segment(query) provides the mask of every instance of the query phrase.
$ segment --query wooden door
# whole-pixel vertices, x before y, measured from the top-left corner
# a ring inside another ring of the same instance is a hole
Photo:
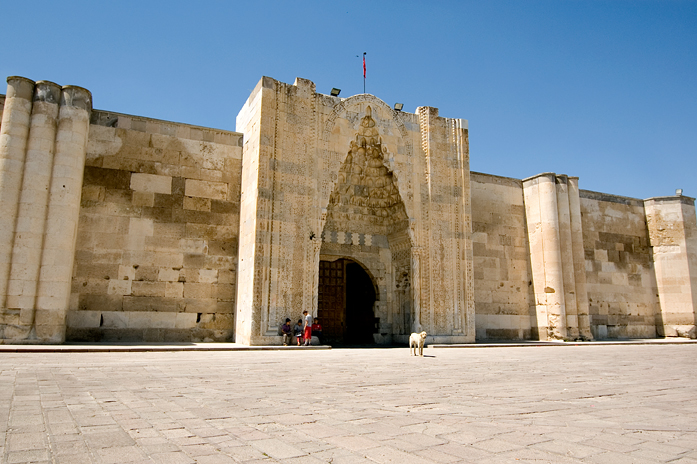
[[[323,329],[323,336],[328,341],[343,342],[346,328],[345,293],[345,264],[343,258],[335,261],[320,261],[319,272],[318,303],[318,317]]]

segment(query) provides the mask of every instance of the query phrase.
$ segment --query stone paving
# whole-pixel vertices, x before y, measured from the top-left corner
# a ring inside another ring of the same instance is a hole
[[[407,348],[318,350],[83,353],[0,353],[0,454],[3,463],[147,463],[170,464],[285,463],[289,464],[322,463],[659,463],[697,463],[697,394],[695,364],[697,345],[676,345],[503,347],[480,349],[425,349],[425,358],[409,357]]]

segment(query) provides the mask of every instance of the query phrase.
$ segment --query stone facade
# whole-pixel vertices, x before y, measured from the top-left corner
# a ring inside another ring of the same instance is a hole
[[[587,291],[591,317],[591,329],[595,338],[652,338],[656,336],[656,319],[660,314],[660,307],[656,299],[657,292],[646,220],[645,201],[601,194],[594,192],[581,191],[581,209],[583,216],[583,238],[587,283]]]
[[[415,114],[396,111],[375,96],[364,94],[342,99],[317,93],[313,82],[298,78],[292,86],[264,76],[238,115],[236,133],[92,109],[91,94],[85,89],[11,76],[6,96],[0,96],[0,210],[0,343],[58,343],[66,341],[235,341],[246,344],[281,344],[277,326],[287,317],[296,320],[304,310],[321,318],[329,341],[339,343],[403,343],[412,331],[426,330],[431,343],[470,343],[478,339],[575,339],[674,336],[694,337],[697,302],[697,226],[693,199],[681,196],[640,200],[580,190],[578,178],[548,173],[521,180],[470,172],[467,121],[441,117],[436,108],[419,107]]]
[[[477,339],[529,339],[533,336],[530,310],[534,296],[532,292],[530,258],[525,223],[525,208],[521,181],[477,173],[471,173],[472,196],[475,306]]]
[[[113,113],[94,112],[86,153],[75,268],[72,283],[67,338],[75,340],[226,341],[232,339],[240,198],[241,134],[166,122]]]
[[[438,117],[438,109],[423,107],[415,114],[397,112],[373,95],[359,95],[345,99],[318,94],[312,82],[299,78],[292,86],[264,77],[258,84],[237,119],[237,129],[246,135],[243,154],[236,336],[243,343],[275,343],[279,321],[306,311],[316,314],[320,310],[319,263],[347,258],[360,263],[371,277],[376,295],[373,308],[376,341],[405,341],[413,330],[426,329],[434,340],[447,343],[475,341],[467,127],[464,121]],[[409,297],[396,293],[396,283],[404,273],[411,276]],[[406,311],[410,314],[409,323],[404,324]]]

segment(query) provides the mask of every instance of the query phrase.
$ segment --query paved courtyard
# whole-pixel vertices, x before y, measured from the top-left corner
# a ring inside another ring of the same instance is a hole
[[[43,353],[0,353],[0,454],[3,463],[203,463],[458,463],[697,463],[697,345],[521,347],[458,349],[426,348],[424,358],[409,357],[406,349],[359,349],[210,352]]]

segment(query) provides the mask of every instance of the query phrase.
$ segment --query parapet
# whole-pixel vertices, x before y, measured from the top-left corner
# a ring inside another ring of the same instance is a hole
[[[138,131],[150,134],[157,134],[197,141],[218,143],[233,146],[243,146],[243,134],[237,132],[211,128],[175,122],[101,110],[93,110],[90,121],[92,125]]]

